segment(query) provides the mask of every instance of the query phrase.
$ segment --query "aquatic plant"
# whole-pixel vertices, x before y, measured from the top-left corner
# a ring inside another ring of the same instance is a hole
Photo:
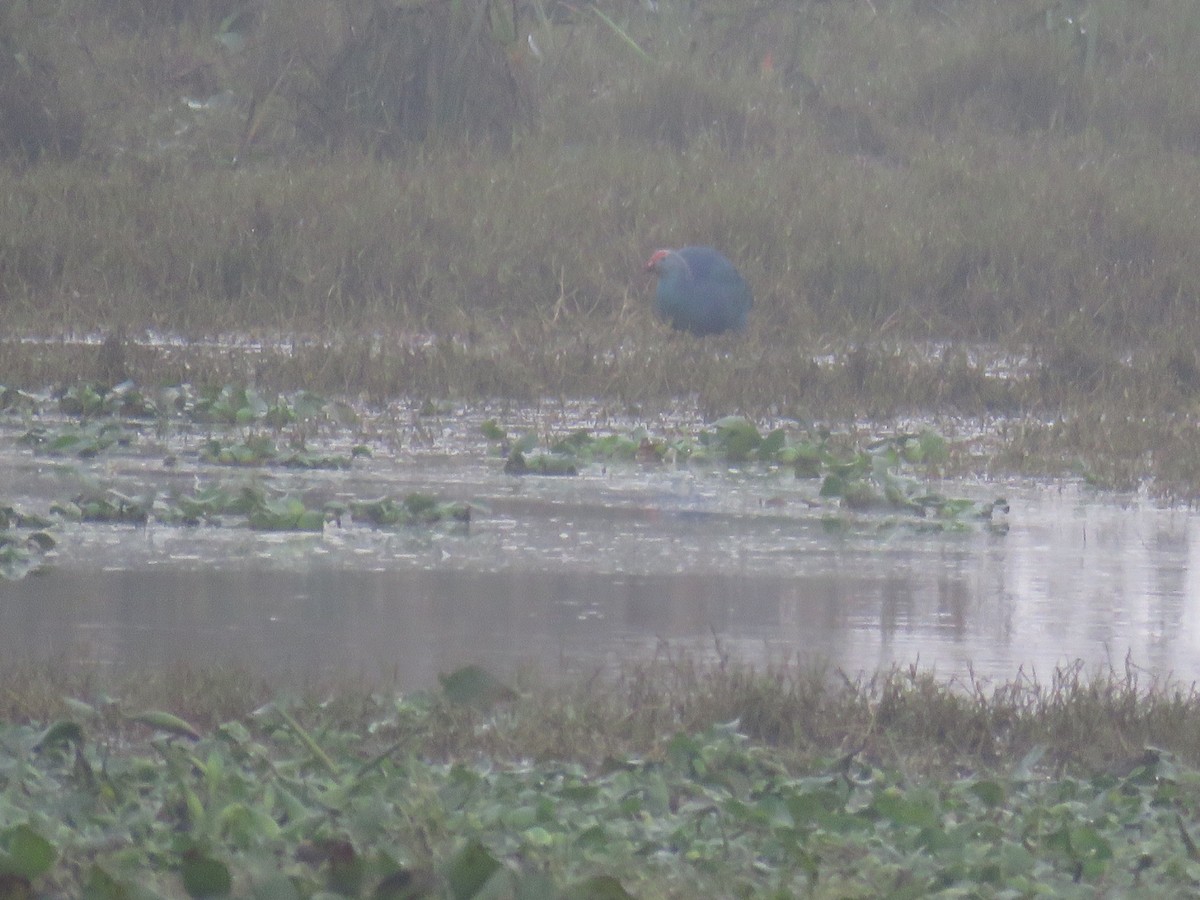
[[[926,521],[910,524],[924,531],[958,530],[981,524],[997,535],[1007,532],[1008,503],[1001,497],[983,501],[950,497],[925,485],[914,473],[925,473],[949,460],[948,442],[936,432],[900,433],[874,438],[859,448],[835,440],[831,434],[795,434],[778,427],[764,435],[752,421],[742,416],[727,416],[694,434],[653,436],[642,426],[629,433],[597,436],[587,430],[575,430],[565,437],[551,439],[547,448],[539,451],[539,436],[531,431],[514,440],[494,419],[482,424],[481,431],[506,458],[504,472],[514,475],[576,475],[584,466],[600,463],[678,464],[764,467],[769,470],[788,470],[798,478],[821,480],[815,501],[837,501],[836,510],[814,503],[830,524],[851,524],[843,513],[899,512]],[[897,524],[892,519],[875,520],[875,528]]]
[[[151,522],[174,527],[224,526],[233,527],[240,525],[261,531],[321,532],[325,527],[342,528],[365,526],[376,528],[431,527],[467,528],[471,519],[471,507],[467,503],[442,501],[427,493],[413,492],[399,499],[384,496],[373,500],[330,501],[314,506],[297,496],[272,491],[259,483],[251,481],[238,484],[208,483],[189,495],[149,490],[140,498],[98,485],[70,499],[51,502],[48,516],[33,514],[10,505],[0,505],[0,577],[14,581],[45,568],[45,555],[58,545],[53,532],[64,523],[91,524],[145,525]]]
[[[598,681],[541,691],[515,690],[477,665],[444,675],[437,690],[415,693],[322,691],[319,699],[250,701],[244,713],[212,721],[122,696],[54,692],[58,716],[0,721],[0,737],[11,758],[0,843],[0,877],[17,892],[114,897],[245,897],[576,896],[925,896],[941,893],[1081,896],[1102,891],[1184,896],[1197,885],[1194,819],[1200,811],[1200,774],[1174,750],[1143,745],[1148,729],[1194,751],[1196,693],[1162,684],[1146,692],[1119,675],[1080,680],[1078,670],[1059,670],[1047,687],[1023,679],[985,695],[978,686],[957,689],[911,671],[884,672],[857,682],[794,669],[756,672],[731,664],[705,670],[680,659],[667,668],[629,670],[612,685]],[[1090,729],[1106,735],[1112,759],[1081,766],[1079,737]],[[951,737],[930,754],[927,736],[940,728]],[[30,682],[9,680],[15,698],[29,697]],[[761,736],[774,722],[791,728],[771,738]]]
[[[0,579],[18,580],[43,568],[45,554],[55,548],[57,542],[48,531],[54,523],[51,519],[26,512],[8,504],[0,504]]]
[[[372,500],[353,500],[349,502],[348,509],[355,522],[380,527],[390,527],[413,524],[432,525],[445,522],[465,525],[471,521],[471,508],[469,504],[458,502],[444,502],[429,494],[414,492],[397,501],[389,496]]]

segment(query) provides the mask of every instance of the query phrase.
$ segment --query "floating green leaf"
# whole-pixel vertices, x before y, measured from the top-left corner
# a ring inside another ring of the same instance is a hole
[[[191,899],[228,897],[232,890],[232,879],[228,867],[218,860],[197,851],[190,851],[185,853],[181,863],[180,870],[184,888]]]
[[[37,878],[50,870],[58,855],[53,845],[40,834],[27,824],[19,824],[0,832],[0,875],[14,875],[31,880]]]
[[[501,863],[476,839],[465,844],[445,865],[445,876],[452,896],[457,900],[470,900],[478,895],[485,884],[501,867]]]

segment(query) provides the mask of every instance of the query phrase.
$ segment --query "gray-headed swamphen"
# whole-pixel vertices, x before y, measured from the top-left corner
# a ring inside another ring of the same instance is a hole
[[[723,255],[711,247],[691,246],[676,250],[662,249],[655,251],[644,268],[658,276],[655,309],[673,328],[699,335],[714,334],[744,328],[753,299],[751,290],[733,264]]]

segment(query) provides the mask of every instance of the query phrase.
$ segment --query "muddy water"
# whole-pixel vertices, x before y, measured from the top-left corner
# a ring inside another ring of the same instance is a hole
[[[627,659],[683,650],[710,657],[722,652],[748,661],[823,660],[853,673],[912,662],[941,673],[1007,679],[1022,670],[1044,677],[1060,664],[1122,665],[1127,657],[1143,668],[1189,680],[1200,674],[1200,519],[1189,512],[1090,491],[1074,483],[962,483],[937,486],[945,493],[982,499],[1006,495],[1012,507],[1005,536],[975,526],[954,534],[924,534],[902,523],[868,520],[832,531],[813,510],[817,484],[771,473],[638,466],[590,467],[578,478],[512,478],[476,437],[447,446],[436,436],[404,453],[381,452],[349,473],[267,476],[276,487],[327,497],[363,498],[421,489],[476,504],[469,532],[328,527],[322,535],[261,534],[238,528],[72,526],[62,530],[48,573],[0,585],[0,659],[57,660],[121,671],[177,663],[236,663],[271,676],[389,675],[415,688],[464,663],[482,663],[505,673],[526,665],[548,675],[608,669]],[[10,447],[0,461],[10,497],[35,508],[48,497],[71,496],[74,482],[97,478],[135,494],[149,482],[164,492],[216,477],[236,477],[187,460],[166,471],[152,454],[67,466]],[[477,435],[465,421],[448,430]]]

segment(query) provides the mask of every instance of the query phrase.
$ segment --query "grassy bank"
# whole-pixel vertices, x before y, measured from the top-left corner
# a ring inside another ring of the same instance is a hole
[[[177,671],[110,685],[88,676],[26,670],[6,672],[7,819],[19,824],[4,831],[6,885],[32,884],[45,895],[76,895],[82,885],[102,897],[235,896],[467,897],[917,896],[1028,896],[1051,889],[1057,897],[1136,892],[1181,896],[1195,888],[1197,851],[1190,830],[1197,813],[1197,697],[1186,685],[1139,682],[1136,669],[1109,674],[1059,670],[1046,685],[1025,677],[1008,684],[945,684],[928,675],[900,670],[852,680],[836,672],[779,667],[762,673],[731,664],[706,669],[680,660],[624,670],[616,679],[513,691],[474,669],[453,674],[435,692],[404,695],[345,686],[285,695],[238,675]]]
[[[1008,453],[1019,468],[1084,468],[1102,482],[1126,487],[1149,474],[1176,495],[1196,491],[1194,394],[1200,382],[1200,252],[1194,239],[1200,216],[1200,106],[1194,92],[1197,20],[1188,0],[1143,4],[1123,0],[740,4],[569,7],[540,3],[520,7],[511,30],[498,0],[470,4],[486,27],[437,17],[434,5],[414,4],[409,25],[388,18],[389,4],[266,4],[255,11],[199,0],[158,7],[128,1],[97,5],[13,6],[0,20],[0,39],[28,63],[0,103],[26,142],[9,143],[0,179],[0,299],[8,332],[113,334],[117,357],[0,343],[0,382],[37,388],[65,377],[132,377],[143,384],[252,378],[271,387],[366,393],[369,397],[601,396],[632,407],[691,399],[709,413],[784,414],[805,420],[936,412],[1034,416]],[[653,246],[711,242],[735,258],[756,291],[754,317],[744,338],[696,342],[653,321],[641,263]],[[155,349],[138,340],[148,328],[192,338],[241,330],[322,337],[295,353],[238,355]],[[410,26],[454,45],[461,67],[436,66],[401,38]],[[1020,370],[1003,374],[954,344],[985,344]],[[425,65],[424,94],[410,94],[416,65]],[[506,85],[498,99],[482,83]]]

